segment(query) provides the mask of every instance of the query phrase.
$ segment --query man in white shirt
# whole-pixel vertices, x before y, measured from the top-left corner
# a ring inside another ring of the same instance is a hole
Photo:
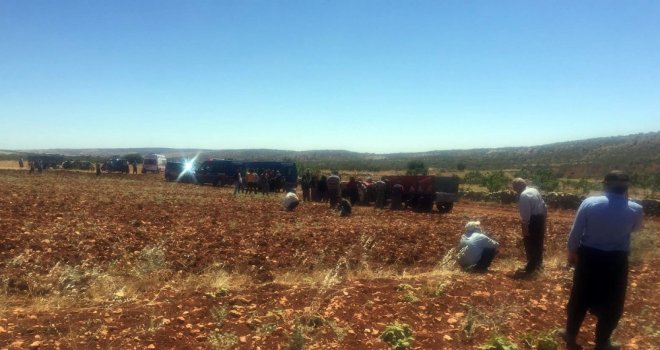
[[[527,261],[527,265],[523,268],[517,271],[518,274],[531,274],[536,272],[542,267],[543,255],[543,248],[547,208],[541,194],[536,188],[528,187],[526,181],[521,178],[515,178],[512,183],[512,188],[519,196],[519,207],[523,240]]]
[[[471,270],[477,272],[486,272],[496,254],[499,243],[481,232],[480,221],[471,221],[466,224],[464,233],[461,238],[458,249],[459,250],[457,258],[459,265],[465,269]]]
[[[282,205],[284,209],[288,211],[292,211],[297,207],[299,203],[299,199],[297,195],[293,192],[288,192],[285,196]]]

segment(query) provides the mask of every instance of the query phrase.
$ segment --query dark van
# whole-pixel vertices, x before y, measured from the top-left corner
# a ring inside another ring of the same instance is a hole
[[[257,171],[258,174],[264,171],[271,170],[280,173],[284,177],[285,181],[285,190],[291,190],[296,188],[298,184],[297,181],[297,170],[295,162],[261,161],[248,161],[244,163],[244,170],[250,170]]]
[[[195,182],[194,171],[193,167],[184,162],[167,161],[164,172],[166,181],[187,182]]]
[[[216,186],[221,186],[227,184],[231,184],[233,181],[233,177],[236,171],[242,171],[243,167],[243,162],[231,160],[217,160],[213,159],[202,162],[199,167],[195,171],[195,175],[196,181],[200,184],[210,183]]]

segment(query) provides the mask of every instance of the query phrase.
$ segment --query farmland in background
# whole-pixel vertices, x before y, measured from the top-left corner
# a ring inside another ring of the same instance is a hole
[[[282,194],[233,196],[230,188],[168,183],[159,175],[101,175],[84,172],[50,171],[30,176],[26,171],[0,170],[0,344],[4,348],[99,348],[324,349],[389,349],[381,335],[401,328],[409,330],[413,349],[474,349],[499,336],[525,349],[536,345],[563,325],[572,272],[565,267],[565,242],[575,211],[555,209],[549,213],[544,272],[530,280],[511,279],[511,272],[524,261],[515,206],[462,201],[448,214],[381,210],[356,206],[352,217],[341,218],[322,203],[302,203],[293,213],[280,210]],[[656,217],[647,217],[644,229],[634,237],[626,311],[615,336],[631,349],[652,349],[660,343],[658,323],[658,223]],[[452,253],[467,220],[480,220],[483,226],[502,246],[489,274],[465,274],[453,264]],[[584,344],[593,339],[594,319],[588,315],[580,340]]]

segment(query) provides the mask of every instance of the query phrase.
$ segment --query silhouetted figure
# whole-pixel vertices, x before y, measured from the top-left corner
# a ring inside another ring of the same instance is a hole
[[[402,209],[402,204],[403,192],[404,188],[403,187],[400,183],[396,183],[396,184],[392,186],[391,196],[391,200],[390,209],[393,210],[398,210]]]
[[[341,217],[345,217],[350,216],[352,211],[352,207],[351,203],[348,199],[344,198],[340,198],[338,206],[337,208]]]

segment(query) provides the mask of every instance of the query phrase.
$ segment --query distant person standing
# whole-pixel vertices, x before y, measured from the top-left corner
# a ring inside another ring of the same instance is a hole
[[[246,182],[247,180],[246,188],[244,192],[249,194],[250,193],[256,189],[256,173],[249,169],[246,174]]]
[[[137,174],[138,173],[137,168],[137,162],[135,160],[132,162],[132,166],[133,174]]]
[[[268,172],[267,171],[263,171],[259,178],[262,195],[262,196],[267,195],[269,194],[270,188],[269,183]]]
[[[335,208],[337,204],[340,191],[341,178],[334,172],[326,179],[327,188],[327,192],[331,208]]]
[[[314,201],[320,201],[320,196],[318,186],[319,180],[317,175],[313,175],[310,180],[310,184],[311,200]]]
[[[240,192],[242,185],[242,178],[240,172],[240,170],[236,170],[236,171],[233,178],[234,186],[234,190],[233,195],[235,196]]]
[[[391,195],[391,200],[390,209],[393,210],[398,210],[402,209],[403,194],[404,190],[403,186],[399,183],[398,182],[392,186]]]
[[[526,181],[521,178],[517,178],[512,181],[512,188],[519,196],[518,202],[520,215],[523,240],[527,261],[526,266],[515,272],[518,277],[535,273],[542,267],[543,257],[543,248],[547,211],[547,207],[540,193],[536,188],[528,187]]]
[[[611,342],[610,338],[623,312],[628,276],[628,262],[631,234],[642,227],[643,209],[641,205],[628,200],[629,176],[621,171],[612,171],[604,177],[605,195],[590,197],[584,200],[578,209],[568,240],[568,263],[575,266],[572,289],[567,308],[567,321],[564,336],[569,350],[582,349],[575,341],[587,310],[591,310],[598,319],[595,332],[595,350],[615,349],[620,346]]]
[[[376,181],[375,186],[376,197],[375,204],[375,208],[379,209],[383,209],[385,204],[385,200],[386,184],[384,180],[386,179],[382,178],[380,180]]]
[[[347,196],[351,202],[352,205],[356,203],[359,199],[359,193],[358,189],[359,185],[355,177],[351,176],[346,186],[345,190],[346,194],[342,194],[342,198]]]
[[[318,189],[320,200],[323,202],[327,202],[328,198],[327,193],[327,178],[325,175],[321,175],[321,176],[318,183]]]
[[[311,176],[309,170],[307,170],[303,176],[301,178],[301,188],[303,193],[302,198],[303,196],[303,201],[310,201],[311,199],[310,189],[311,187]]]
[[[99,162],[97,161],[95,165],[96,172],[96,176],[100,176],[101,174],[101,166]]]
[[[24,166],[24,162],[22,157],[20,157],[18,161],[19,165],[19,169],[20,168],[22,169]]]

